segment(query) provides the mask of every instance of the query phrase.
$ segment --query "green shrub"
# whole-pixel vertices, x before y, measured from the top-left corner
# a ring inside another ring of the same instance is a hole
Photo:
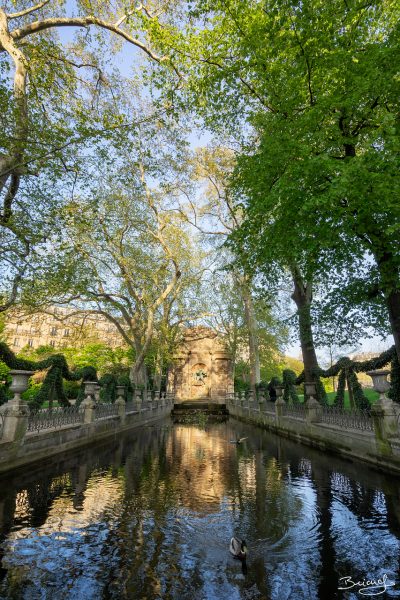
[[[21,398],[30,405],[32,405],[36,404],[35,400],[40,391],[42,387],[42,383],[30,383],[29,387],[26,391],[22,393]]]

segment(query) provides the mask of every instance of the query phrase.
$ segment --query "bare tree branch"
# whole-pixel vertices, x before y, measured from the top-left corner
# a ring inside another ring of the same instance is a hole
[[[158,62],[165,61],[167,57],[160,57],[138,39],[134,38],[116,25],[93,16],[87,16],[85,17],[66,17],[52,18],[36,21],[23,27],[13,30],[10,35],[15,40],[20,40],[32,34],[48,29],[60,27],[87,27],[91,25],[95,25],[101,28],[111,31],[142,50],[151,58]]]
[[[23,10],[19,12],[13,13],[7,13],[7,18],[11,20],[12,19],[18,18],[24,16],[40,9],[47,4],[51,0],[44,0],[44,1],[38,4]]]

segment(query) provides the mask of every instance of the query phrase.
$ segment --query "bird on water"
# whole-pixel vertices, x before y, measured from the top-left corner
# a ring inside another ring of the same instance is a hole
[[[245,439],[246,441],[247,437],[241,437],[243,438],[238,438],[235,440],[230,440],[230,443],[239,444],[241,444]]]
[[[247,546],[245,540],[240,540],[236,537],[232,537],[230,542],[229,549],[230,552],[233,556],[235,558],[242,561],[245,561],[247,556]]]

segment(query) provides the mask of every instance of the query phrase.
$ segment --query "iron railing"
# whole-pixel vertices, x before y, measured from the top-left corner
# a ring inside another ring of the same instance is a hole
[[[136,402],[128,402],[125,404],[125,408],[126,414],[134,412],[137,412],[137,406]]]
[[[282,404],[282,414],[285,416],[290,416],[303,419],[305,418],[305,405],[304,403],[300,404],[295,403],[291,404],[285,403],[286,404]]]
[[[68,407],[57,407],[49,409],[41,409],[31,412],[28,417],[28,422],[27,431],[31,432],[54,428],[61,428],[73,424],[83,423],[84,419],[84,412],[77,407],[73,406]]]
[[[374,431],[373,423],[370,411],[368,410],[347,410],[341,407],[330,406],[326,407],[323,407],[319,421],[325,423],[338,426],[347,429],[354,429],[364,431]]]
[[[264,412],[268,413],[272,413],[275,414],[276,412],[275,403],[270,401],[265,401],[264,404]]]
[[[96,420],[109,417],[118,416],[118,405],[113,404],[109,403],[100,403],[96,405],[95,414],[95,420]]]

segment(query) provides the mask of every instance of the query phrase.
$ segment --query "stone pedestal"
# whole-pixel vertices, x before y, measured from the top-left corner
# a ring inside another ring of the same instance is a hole
[[[136,408],[139,413],[140,413],[143,407],[142,404],[142,395],[140,391],[138,389],[135,393],[135,398]]]
[[[373,387],[380,395],[378,400],[371,408],[371,414],[373,421],[377,447],[383,454],[391,454],[397,443],[392,446],[389,439],[398,438],[400,433],[399,428],[400,411],[393,401],[385,395],[390,386],[387,377],[391,372],[387,370],[374,370],[366,373],[373,379]]]
[[[97,382],[84,381],[85,391],[85,398],[81,405],[84,411],[84,423],[87,424],[93,423],[95,419],[96,403],[95,398],[95,394],[97,387]]]
[[[282,397],[278,397],[276,401],[275,402],[275,412],[278,422],[282,419],[283,415],[283,407],[285,406],[285,402]]]
[[[19,443],[24,438],[28,425],[29,407],[21,398],[21,394],[28,388],[29,382],[29,378],[34,372],[22,370],[11,370],[10,374],[12,378],[12,383],[10,387],[11,391],[14,392],[14,397],[0,408],[3,418],[3,429],[2,440]]]
[[[124,423],[126,418],[126,404],[124,398],[120,397],[118,397],[115,402],[115,404],[118,408],[118,414],[120,418],[122,423]]]
[[[265,411],[265,396],[264,391],[260,390],[259,394],[258,395],[258,405],[260,413]]]
[[[382,394],[378,401],[371,407],[371,413],[373,421],[376,440],[378,448],[385,454],[392,452],[390,442],[391,438],[397,438],[400,434],[399,427],[400,413],[399,409],[392,400]]]
[[[257,408],[257,404],[254,392],[252,391],[251,390],[248,394],[248,403],[249,411],[252,411],[256,409]]]
[[[318,401],[313,397],[309,397],[305,404],[305,415],[307,423],[315,423],[320,421],[321,416],[322,412],[322,408]]]
[[[126,404],[124,396],[125,394],[125,386],[121,385],[117,385],[116,387],[117,393],[117,398],[115,402],[115,404],[118,408],[118,414],[123,424],[125,422],[126,414]]]
[[[93,423],[95,419],[96,403],[93,399],[92,397],[86,397],[83,401],[81,405],[84,411],[84,423],[86,424]]]

